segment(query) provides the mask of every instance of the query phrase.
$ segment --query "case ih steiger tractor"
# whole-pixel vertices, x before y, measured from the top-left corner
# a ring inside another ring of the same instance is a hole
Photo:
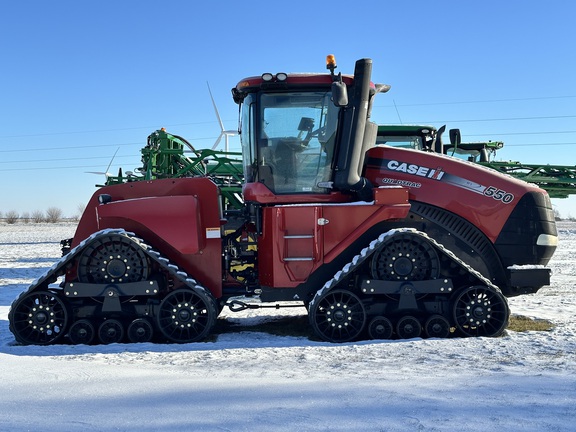
[[[362,339],[502,335],[510,315],[506,297],[535,292],[549,282],[550,272],[546,266],[558,242],[550,199],[544,190],[481,166],[434,153],[376,145],[377,125],[369,120],[374,96],[390,87],[371,83],[371,59],[357,60],[353,77],[336,73],[333,57],[327,56],[328,74],[269,74],[243,79],[232,89],[233,99],[240,107],[243,179],[241,200],[233,206],[222,191],[226,184],[207,162],[194,173],[181,167],[185,160],[176,152],[177,169],[164,177],[153,163],[141,169],[142,177],[131,174],[98,190],[89,201],[65,256],[15,300],[9,313],[10,329],[21,344],[142,342],[149,341],[186,343],[205,339],[210,333],[223,306],[234,310],[296,300],[306,307],[315,337],[336,343]],[[153,162],[171,167],[169,160],[154,154]],[[169,138],[159,130],[155,137]]]

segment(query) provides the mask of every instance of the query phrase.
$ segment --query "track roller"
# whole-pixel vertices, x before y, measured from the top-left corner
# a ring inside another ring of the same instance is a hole
[[[90,320],[82,319],[77,321],[72,324],[68,333],[68,338],[71,344],[90,344],[94,339],[96,333],[93,325]]]
[[[153,335],[153,327],[151,323],[146,319],[142,318],[137,318],[130,323],[127,330],[127,335],[130,342],[134,343],[151,342]]]
[[[371,320],[368,326],[368,334],[370,338],[375,339],[391,339],[393,334],[394,328],[392,322],[387,318],[381,316],[377,316]]]
[[[449,321],[441,315],[433,315],[429,317],[424,326],[424,329],[427,336],[431,338],[446,338],[450,336],[451,328]]]
[[[403,316],[398,322],[396,326],[396,333],[400,339],[407,339],[419,337],[421,333],[422,327],[418,319],[412,316]]]
[[[118,343],[121,342],[124,336],[124,329],[122,324],[120,321],[113,319],[108,319],[101,324],[98,329],[98,336],[100,341],[104,344]]]

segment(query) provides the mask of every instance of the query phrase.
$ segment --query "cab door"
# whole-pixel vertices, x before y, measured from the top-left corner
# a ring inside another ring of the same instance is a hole
[[[307,280],[311,273],[323,263],[323,226],[318,223],[322,216],[322,207],[317,205],[279,205],[272,207],[263,208],[264,224],[263,234],[258,248],[260,281],[262,285],[273,287],[293,287]]]

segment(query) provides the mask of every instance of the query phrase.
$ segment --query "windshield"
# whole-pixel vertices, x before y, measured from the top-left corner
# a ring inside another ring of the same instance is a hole
[[[403,148],[417,149],[420,150],[423,148],[422,142],[422,138],[419,136],[377,136],[376,145],[386,145]]]
[[[256,116],[258,125],[253,129],[256,136],[258,181],[263,182],[276,194],[301,193],[322,193],[330,191],[326,182],[331,181],[331,164],[339,110],[331,101],[331,92],[311,92],[264,93],[260,95],[259,111]]]

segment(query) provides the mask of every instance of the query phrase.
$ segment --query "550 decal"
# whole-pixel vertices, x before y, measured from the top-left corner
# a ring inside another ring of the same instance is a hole
[[[506,204],[511,203],[514,199],[514,195],[503,190],[497,188],[493,186],[489,186],[484,190],[484,195],[490,197],[494,198],[496,200],[501,201]]]

